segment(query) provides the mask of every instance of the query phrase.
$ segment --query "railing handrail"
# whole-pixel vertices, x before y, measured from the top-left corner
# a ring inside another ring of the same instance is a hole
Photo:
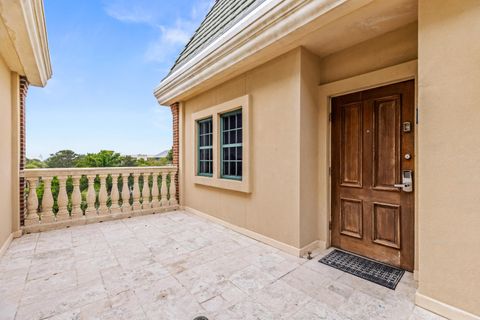
[[[26,169],[23,173],[28,186],[27,207],[24,230],[28,232],[41,231],[61,226],[70,226],[87,223],[154,213],[178,208],[178,201],[176,197],[176,178],[177,166],[151,166],[149,167],[111,167],[89,168],[52,168]],[[42,187],[41,196],[37,191]],[[108,179],[109,174],[113,179]]]
[[[51,177],[59,175],[64,176],[72,176],[91,175],[95,174],[97,175],[120,174],[124,172],[133,173],[142,173],[147,172],[151,173],[166,172],[173,172],[177,170],[177,166],[141,166],[137,167],[100,167],[78,168],[48,168],[26,169],[22,172],[24,177]]]

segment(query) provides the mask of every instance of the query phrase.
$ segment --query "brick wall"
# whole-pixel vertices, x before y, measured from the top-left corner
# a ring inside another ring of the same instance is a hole
[[[177,167],[178,168],[179,166],[179,104],[178,102],[171,105],[172,118],[173,122],[173,144],[172,148],[173,156],[173,165]],[[176,197],[178,201],[179,202],[180,202],[179,193],[179,174],[177,169],[175,182],[176,180]]]
[[[26,157],[26,143],[25,114],[25,110],[26,98],[28,90],[29,83],[25,77],[20,77],[19,90],[20,97],[19,98],[20,103],[19,136],[20,140],[19,153],[20,158],[19,161],[19,169],[21,173],[25,169]],[[24,178],[20,176],[19,187],[19,197],[20,225],[23,226],[24,224],[26,208],[25,189],[26,184]]]

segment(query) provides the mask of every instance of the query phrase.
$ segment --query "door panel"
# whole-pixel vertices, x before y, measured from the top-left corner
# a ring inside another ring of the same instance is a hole
[[[362,187],[362,130],[362,103],[353,104],[345,105],[342,109],[342,144],[341,167],[342,185],[354,187]]]
[[[400,161],[398,161],[400,153],[400,101],[399,96],[395,96],[382,99],[377,99],[373,101],[374,107],[374,125],[373,129],[374,141],[373,151],[374,155],[373,172],[373,184],[374,188],[395,191],[394,184],[399,183],[398,178],[400,175]]]
[[[362,201],[353,199],[347,199],[341,198],[341,232],[342,234],[362,239],[363,233],[363,214]]]
[[[377,203],[373,203],[373,241],[378,244],[400,249],[401,238],[400,229],[400,205],[396,205]]]
[[[408,170],[414,171],[414,84],[413,80],[338,97],[332,99],[332,226],[331,234],[332,245],[362,255],[409,270],[413,270],[414,244],[414,192],[406,192],[393,185],[402,183],[402,171]]]

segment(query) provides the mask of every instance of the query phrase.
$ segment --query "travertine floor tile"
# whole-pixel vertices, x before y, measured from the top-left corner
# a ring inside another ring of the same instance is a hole
[[[53,320],[84,319],[116,320],[121,319],[155,319],[189,320],[200,315],[219,320],[318,319],[375,319],[436,320],[441,318],[414,305],[415,283],[411,274],[406,273],[395,292],[318,263],[318,259],[330,251],[315,251],[313,260],[299,259],[207,220],[184,212],[173,212],[162,214],[82,226],[36,234],[30,234],[14,240],[4,256],[0,258],[0,320],[45,319]]]

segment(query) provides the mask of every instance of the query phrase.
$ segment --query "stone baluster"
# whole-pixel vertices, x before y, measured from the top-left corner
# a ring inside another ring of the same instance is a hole
[[[94,186],[94,182],[96,177],[95,173],[91,175],[87,175],[88,181],[87,202],[87,208],[85,213],[86,217],[90,217],[95,216],[97,215],[97,211],[95,207],[96,197],[96,192]]]
[[[168,172],[162,172],[161,187],[161,191],[160,189],[161,195],[161,206],[164,207],[168,205],[167,188],[167,178]]]
[[[66,220],[70,218],[67,207],[68,205],[68,197],[66,187],[66,182],[68,178],[67,176],[58,176],[59,186],[59,192],[57,200],[58,207],[59,211],[58,211],[56,219],[57,221],[61,221]]]
[[[133,210],[136,211],[141,209],[140,198],[140,193],[138,180],[139,176],[139,173],[134,173],[133,175],[134,179],[133,192],[132,191],[133,203]]]
[[[143,177],[142,197],[142,209],[149,209],[151,208],[150,199],[149,177],[149,174],[144,172]]]
[[[159,198],[158,179],[158,174],[154,172],[152,172],[152,183],[153,181],[152,188],[152,207],[154,208],[158,208],[160,205]]]
[[[84,215],[83,214],[81,207],[82,199],[80,188],[80,182],[81,176],[73,176],[72,178],[73,186],[73,190],[71,198],[72,204],[72,208],[71,215],[72,219],[78,218]]]
[[[123,185],[121,194],[122,198],[122,212],[126,212],[131,210],[131,207],[129,202],[130,198],[130,192],[128,184],[129,173],[122,173],[122,175]]]
[[[108,196],[106,182],[107,174],[103,174],[99,175],[100,180],[99,199],[99,209],[98,207],[99,214],[104,214],[108,213],[108,208],[107,204]]]
[[[111,213],[115,213],[120,212],[119,200],[119,196],[118,181],[119,175],[117,174],[113,174],[111,175],[112,179],[112,188],[110,196],[111,200],[111,204],[110,211]]]
[[[42,210],[41,217],[42,223],[50,223],[55,221],[55,216],[52,210],[54,203],[54,201],[51,188],[52,177],[41,177],[44,182],[44,192],[42,202]]]
[[[173,206],[178,204],[178,202],[176,198],[176,182],[175,184],[176,176],[176,172],[170,172],[170,182],[169,195],[170,193],[169,204],[171,206]]]
[[[28,178],[27,181],[28,181],[29,191],[27,205],[27,215],[25,219],[25,225],[32,225],[40,223],[39,222],[38,209],[39,201],[38,203],[37,188],[38,178]]]

